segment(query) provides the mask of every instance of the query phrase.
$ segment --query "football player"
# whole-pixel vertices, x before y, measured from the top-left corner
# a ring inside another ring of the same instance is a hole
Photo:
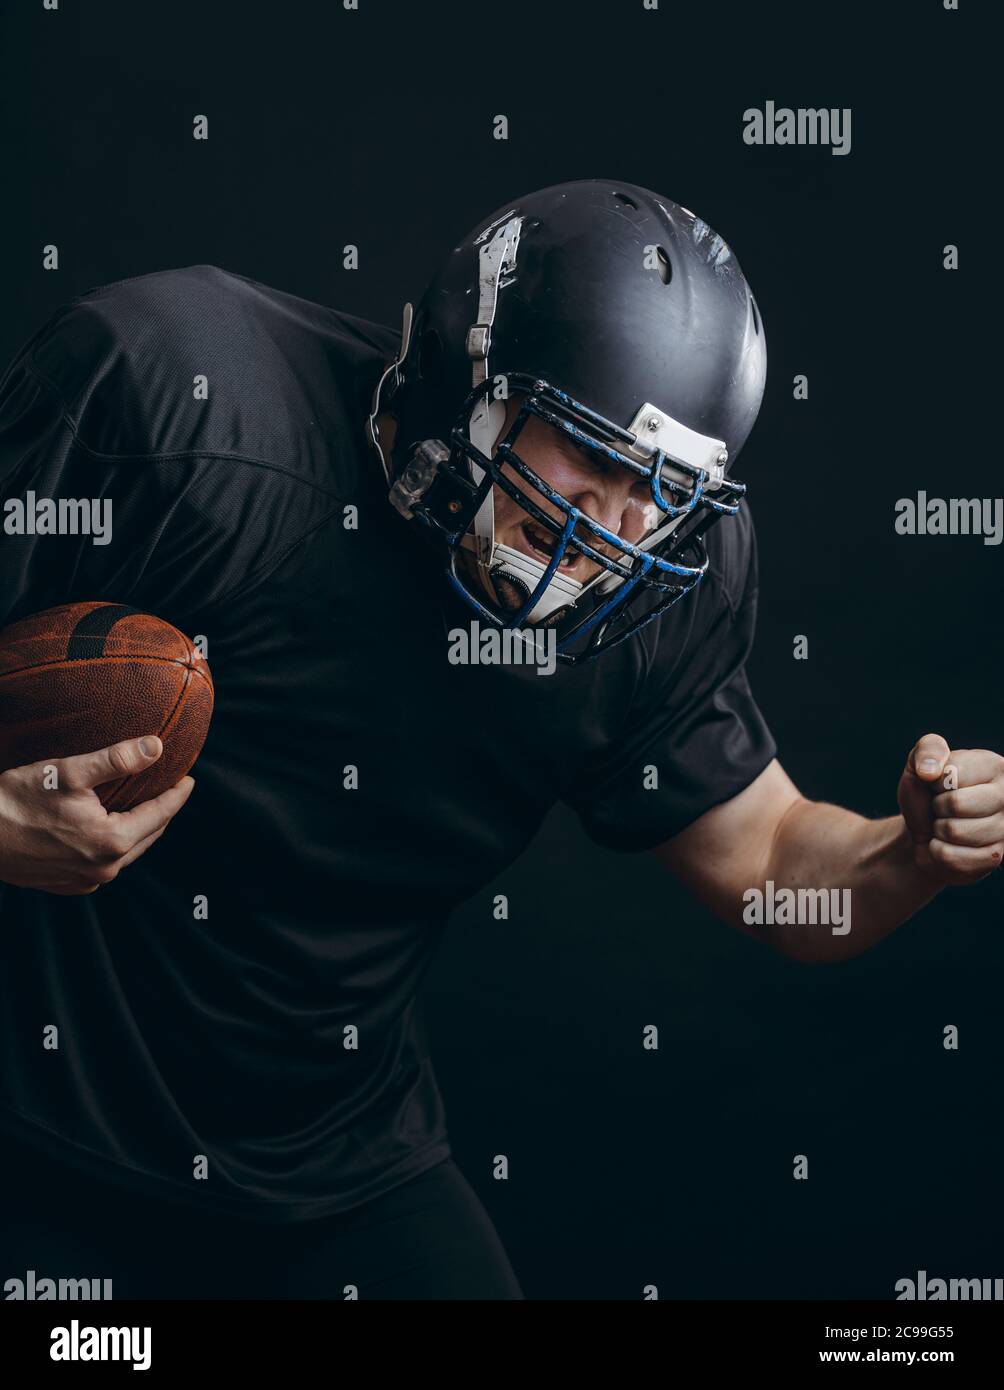
[[[692,212],[635,185],[594,179],[546,189],[503,205],[454,247],[397,333],[205,265],[144,276],[90,291],[59,312],[18,355],[0,387],[0,479],[4,497],[107,498],[114,504],[111,540],[6,533],[0,552],[4,622],[74,600],[106,599],[151,611],[205,642],[219,701],[195,779],[128,813],[106,814],[93,789],[160,756],[159,734],[54,762],[60,788],[47,791],[39,763],[0,774],[0,1119],[7,1136],[2,1196],[8,1269],[112,1276],[115,1296],[520,1298],[521,1288],[482,1205],[455,1164],[415,997],[451,909],[505,871],[559,800],[571,805],[600,845],[653,852],[728,922],[802,961],[842,960],[886,936],[948,884],[976,882],[999,864],[1004,840],[1004,761],[989,750],[956,749],[931,732],[906,749],[896,814],[877,821],[803,797],[786,774],[745,676],[758,596],[754,530],[735,468],[760,406],[766,371],[765,325],[733,250]],[[839,929],[777,915],[751,926],[750,893],[849,893]]]

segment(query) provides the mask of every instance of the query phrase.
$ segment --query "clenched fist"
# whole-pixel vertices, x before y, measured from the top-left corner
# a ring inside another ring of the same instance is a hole
[[[968,884],[983,878],[1000,865],[1004,854],[1004,757],[989,750],[950,749],[946,741],[938,734],[925,734],[909,754],[899,785],[898,803],[914,843],[915,860],[919,868],[940,884]]]

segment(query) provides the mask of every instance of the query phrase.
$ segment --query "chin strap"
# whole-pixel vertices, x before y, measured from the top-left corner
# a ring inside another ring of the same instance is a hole
[[[495,546],[496,572],[500,579],[507,579],[525,588],[528,596],[540,582],[546,567],[540,562],[522,552],[503,544]],[[554,615],[558,610],[573,606],[583,593],[583,584],[556,571],[528,616],[529,622],[540,622]]]

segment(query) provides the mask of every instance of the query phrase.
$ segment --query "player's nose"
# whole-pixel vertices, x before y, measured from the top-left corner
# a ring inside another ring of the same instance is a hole
[[[630,478],[619,478],[605,475],[586,481],[572,500],[581,511],[615,535],[620,533],[631,494],[632,482]]]

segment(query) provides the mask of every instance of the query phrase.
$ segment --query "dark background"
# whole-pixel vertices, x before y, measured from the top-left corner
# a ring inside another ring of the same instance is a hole
[[[359,13],[330,4],[110,0],[43,11],[42,0],[8,0],[2,20],[3,188],[0,353],[5,361],[59,304],[103,281],[204,261],[393,326],[440,256],[488,211],[529,189],[584,176],[619,178],[661,191],[707,220],[732,245],[754,289],[765,322],[771,367],[763,413],[740,462],[759,529],[761,624],[750,676],[788,771],[805,794],[879,816],[894,812],[897,775],[917,735],[932,729],[956,747],[1001,747],[1000,550],[974,537],[899,537],[892,527],[898,497],[999,495],[999,446],[990,429],[998,383],[991,352],[996,249],[988,243],[977,172],[988,157],[971,57],[991,42],[976,4],[946,14],[940,0],[865,5],[766,3],[642,9],[641,0],[511,0],[498,8],[448,0],[361,0]],[[901,1276],[1000,1277],[1001,878],[947,893],[884,943],[843,966],[801,967],[718,923],[647,856],[600,852],[567,813],[556,813],[528,854],[458,914],[426,988],[427,1015],[457,1158],[493,1213],[528,1297],[637,1298],[649,1282],[665,1297],[889,1297]],[[852,107],[852,151],[744,145],[741,113],[770,99],[779,106]],[[510,921],[492,920],[493,892],[509,894]],[[494,1154],[510,1156],[510,1182],[491,1180]],[[42,246],[59,244],[60,271],[42,271]],[[942,270],[942,247],[960,245],[961,271]],[[641,1051],[642,1027],[659,1025],[660,1051]],[[342,246],[360,246],[360,270],[342,270]],[[792,1181],[794,1154],[809,1156],[809,1182]],[[959,1025],[961,1051],[943,1051],[942,1029]],[[794,374],[809,375],[809,401],[792,400]],[[496,113],[510,117],[508,143],[491,138]],[[209,116],[209,142],[192,140],[194,115]],[[792,660],[794,635],[808,636],[810,660]]]

